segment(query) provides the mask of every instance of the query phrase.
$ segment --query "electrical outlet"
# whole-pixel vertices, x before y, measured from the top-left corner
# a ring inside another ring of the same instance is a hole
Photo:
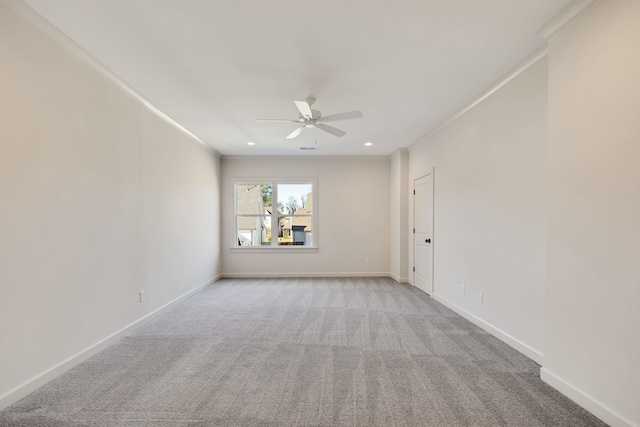
[[[479,292],[479,302],[482,303],[483,303],[483,292]]]
[[[140,302],[144,302],[145,300],[145,293],[144,291],[140,291],[139,294],[139,300]]]
[[[461,294],[463,294],[463,296],[466,292],[465,284],[461,284]]]
[[[368,264],[370,264],[370,258],[368,257],[365,258],[365,263]]]

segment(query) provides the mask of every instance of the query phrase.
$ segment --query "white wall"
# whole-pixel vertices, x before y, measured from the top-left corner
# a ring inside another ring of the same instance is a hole
[[[90,354],[112,335],[213,279],[220,272],[219,161],[212,150],[208,150],[157,116],[110,79],[77,48],[58,42],[65,39],[19,2],[1,2],[0,13],[0,410]],[[146,291],[146,302],[139,302],[139,290]]]
[[[223,157],[221,162],[222,168],[222,214],[223,236],[222,257],[224,274],[230,276],[275,276],[298,275],[302,276],[323,275],[389,275],[390,242],[389,227],[390,162],[388,158],[372,157],[331,157],[309,156],[268,157]],[[302,178],[318,178],[317,199],[318,231],[316,235],[319,248],[317,252],[293,253],[289,252],[247,253],[230,252],[234,241],[234,220],[233,179],[250,177],[275,178],[281,177]],[[369,265],[364,262],[367,256],[371,261]]]
[[[96,349],[110,337],[222,273],[233,275],[401,275],[412,267],[412,241],[409,237],[408,256],[396,255],[398,210],[393,208],[403,184],[402,158],[331,158],[315,157],[219,159],[143,106],[76,52],[42,33],[47,26],[4,7],[12,2],[0,0],[0,357],[0,409]],[[639,389],[640,260],[640,143],[640,55],[640,3],[632,0],[598,1],[550,40],[547,110],[547,60],[540,61],[435,135],[410,150],[408,190],[415,179],[435,169],[435,297],[544,365],[542,378],[612,425],[640,425]],[[312,253],[233,253],[233,177],[318,177],[319,251]],[[408,229],[413,222],[413,205],[408,201]],[[147,302],[138,303],[138,290],[146,290]],[[485,293],[484,304],[477,300],[479,290]],[[547,148],[547,111],[549,116],[549,143]]]
[[[409,279],[407,258],[408,254],[409,229],[408,222],[408,203],[409,187],[408,183],[409,167],[409,154],[407,148],[401,148],[392,153],[390,160],[390,237],[391,244],[390,251],[390,276],[400,283],[407,283]]]
[[[434,297],[496,335],[535,360],[541,361],[543,348],[546,175],[547,92],[546,79],[546,60],[542,59],[428,140],[410,150],[410,187],[413,188],[413,181],[435,169],[434,182]],[[410,222],[413,225],[413,201],[412,197],[409,208]],[[479,302],[479,291],[484,293],[484,303]],[[413,252],[411,247],[408,261],[412,266]],[[461,293],[461,284],[466,284],[466,294]]]
[[[640,425],[640,199],[640,2],[633,0],[597,1],[549,41],[549,212],[548,216],[545,357],[543,378],[612,425]]]

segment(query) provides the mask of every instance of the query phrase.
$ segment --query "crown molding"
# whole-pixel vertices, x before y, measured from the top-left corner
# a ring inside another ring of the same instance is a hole
[[[525,71],[542,59],[546,57],[548,53],[548,49],[546,43],[536,50],[480,93],[469,102],[435,127],[424,136],[408,147],[410,152],[428,141],[447,127],[452,123],[492,95],[500,89]]]
[[[409,151],[408,148],[404,147],[399,147],[390,154],[388,158],[393,159],[404,154],[408,154]]]
[[[468,103],[435,127],[424,136],[410,146],[408,151],[412,151],[439,133],[448,126],[467,112],[483,101],[540,60],[547,56],[548,52],[548,48],[546,43],[506,73],[486,89],[476,96]],[[597,0],[575,0],[566,7],[539,30],[535,34],[548,40],[553,35],[596,1]]]
[[[217,157],[221,155],[211,146],[203,141],[194,134],[173,119],[157,107],[119,76],[59,29],[52,24],[25,3],[21,1],[11,0],[0,0],[0,5],[6,8],[33,26],[70,53],[113,83],[140,104],[159,118],[180,132],[191,140],[201,145]]]
[[[535,33],[535,34],[543,37],[548,40],[550,38],[573,19],[596,1],[597,0],[574,0],[546,24]]]

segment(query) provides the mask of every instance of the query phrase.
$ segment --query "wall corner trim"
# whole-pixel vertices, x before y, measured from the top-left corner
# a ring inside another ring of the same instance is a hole
[[[0,396],[0,411],[23,398],[96,354],[115,342],[119,339],[129,334],[148,323],[181,302],[213,283],[223,277],[220,274],[206,281],[180,296],[126,326],[101,340],[62,361],[56,365],[40,373],[34,377],[15,387]]]
[[[484,329],[491,334],[502,341],[542,366],[542,364],[544,357],[542,353],[536,350],[530,346],[507,333],[480,318],[439,295],[434,293],[433,298],[468,320]]]
[[[597,0],[574,0],[546,24],[535,33],[535,34],[543,37],[548,40],[550,38],[583,11]]]
[[[473,108],[488,98],[493,94],[539,61],[547,56],[548,52],[548,47],[545,43],[516,65],[499,78],[465,105],[432,129],[425,135],[409,146],[410,152],[427,142]]]
[[[400,156],[405,153],[408,153],[408,148],[404,147],[400,147],[395,150],[389,155],[389,158],[392,159],[397,158],[395,157]]]
[[[606,423],[611,426],[628,427],[634,427],[639,425],[627,419],[593,397],[585,393],[546,368],[542,367],[540,371],[540,378],[545,382],[594,415]]]
[[[74,55],[96,71],[106,79],[110,81],[152,113],[165,122],[186,136],[191,140],[201,145],[219,158],[220,153],[177,122],[157,107],[123,79],[110,69],[77,43],[22,1],[14,1],[0,0],[0,5],[5,6],[15,14],[45,34],[69,52]]]

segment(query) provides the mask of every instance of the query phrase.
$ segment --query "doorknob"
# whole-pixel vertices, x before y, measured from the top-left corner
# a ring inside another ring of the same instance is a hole
[[[431,243],[431,239],[427,239],[426,238],[425,243]]]

